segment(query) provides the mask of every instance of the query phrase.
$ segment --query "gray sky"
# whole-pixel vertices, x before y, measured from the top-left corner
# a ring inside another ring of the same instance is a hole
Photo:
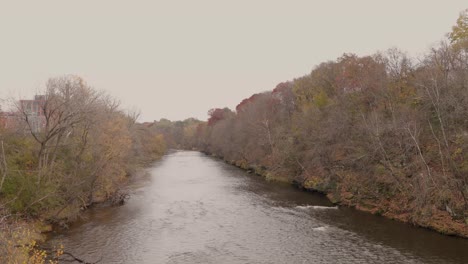
[[[122,101],[123,107],[138,107],[142,112],[141,121],[150,121],[164,117],[175,120],[191,117],[206,119],[208,108],[227,106],[233,108],[243,99],[254,93],[273,89],[277,83],[307,74],[320,62],[337,58],[345,52],[367,55],[393,47],[398,47],[414,56],[420,55],[430,46],[442,39],[455,23],[460,11],[468,7],[467,0],[426,1],[412,0],[295,1],[249,0],[224,1],[220,0],[152,1],[83,0],[77,1],[56,0],[26,1],[0,1],[0,97],[16,96],[27,97],[42,87],[49,77],[65,74],[81,75],[96,89],[105,90]]]

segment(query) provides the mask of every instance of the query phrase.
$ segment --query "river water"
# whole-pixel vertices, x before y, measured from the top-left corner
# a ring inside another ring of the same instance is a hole
[[[95,261],[101,259],[100,263],[438,263],[468,263],[468,240],[440,235],[434,232],[400,223],[347,208],[333,206],[323,196],[300,191],[288,185],[267,182],[261,178],[198,152],[188,151],[178,151],[168,154],[150,168],[147,177],[138,181],[132,190],[131,198],[124,206],[92,209],[85,214],[86,219],[75,224],[70,229],[54,234],[49,243],[62,243],[68,251],[88,261]]]

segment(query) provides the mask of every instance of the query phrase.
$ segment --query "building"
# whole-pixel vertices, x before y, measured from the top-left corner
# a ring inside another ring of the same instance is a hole
[[[43,95],[35,95],[34,100],[20,100],[19,102],[21,114],[23,118],[27,117],[30,128],[33,132],[40,132],[44,128],[46,123],[46,119],[44,114],[45,96]]]

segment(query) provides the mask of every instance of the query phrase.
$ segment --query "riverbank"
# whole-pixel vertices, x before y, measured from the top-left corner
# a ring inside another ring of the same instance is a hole
[[[326,183],[327,186],[337,186],[333,189],[327,188],[323,188],[324,185],[323,180],[318,177],[311,177],[301,182],[291,178],[276,174],[272,171],[265,167],[255,165],[237,161],[227,160],[218,155],[202,151],[206,155],[212,156],[222,160],[227,163],[260,176],[269,181],[273,181],[286,182],[306,191],[320,193],[327,197],[333,204],[355,208],[357,210],[384,217],[415,226],[428,229],[446,235],[464,238],[468,238],[468,224],[461,220],[454,220],[447,210],[441,210],[433,206],[428,214],[415,215],[411,208],[412,202],[405,198],[396,196],[383,199],[356,199],[357,195],[353,192],[342,182]],[[359,190],[354,191],[359,192]]]
[[[120,108],[118,102],[108,95],[89,86],[82,78],[70,74],[50,79],[41,95],[35,97],[41,99],[34,111],[44,119],[38,124],[21,105],[23,101],[19,100],[13,104],[18,105],[13,114],[15,121],[12,126],[0,126],[0,228],[8,231],[14,228],[15,223],[19,222],[31,233],[39,232],[33,226],[29,227],[27,221],[34,221],[65,226],[79,218],[83,210],[94,204],[108,202],[115,204],[122,204],[126,198],[125,187],[129,178],[140,168],[162,156],[166,151],[166,143],[163,136],[144,124],[137,122],[138,114]],[[13,232],[11,239],[0,240],[0,264],[4,262],[1,257],[11,254],[6,244],[22,235]]]
[[[296,182],[303,188],[324,193],[334,202],[415,225],[432,229],[445,234],[468,238],[468,127],[466,122],[468,94],[466,78],[467,71],[465,50],[459,46],[442,43],[417,59],[418,63],[404,53],[395,49],[364,56],[346,54],[334,60],[325,61],[313,68],[311,72],[288,81],[280,83],[272,90],[254,94],[239,102],[235,109],[223,108],[210,108],[208,121],[195,125],[174,122],[173,127],[179,127],[180,143],[188,148],[197,148],[217,155],[238,166],[254,170],[269,179]]]
[[[2,247],[2,252],[6,252],[5,256],[0,256],[0,263],[59,263],[58,260],[63,253],[72,254],[72,249],[65,248],[60,244],[45,246],[46,241],[51,233],[60,230],[68,229],[68,227],[78,221],[85,212],[91,209],[119,206],[123,205],[129,196],[127,188],[147,175],[146,168],[161,157],[150,162],[145,162],[145,165],[137,168],[119,184],[120,188],[110,195],[104,196],[95,196],[93,200],[79,208],[71,210],[60,210],[66,212],[70,214],[62,214],[62,218],[55,217],[51,219],[51,215],[56,215],[57,211],[50,212],[46,212],[34,218],[18,218],[6,219],[0,230],[0,244]]]

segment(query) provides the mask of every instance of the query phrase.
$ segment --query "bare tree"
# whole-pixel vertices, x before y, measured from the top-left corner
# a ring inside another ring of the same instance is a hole
[[[17,108],[34,139],[38,142],[40,146],[38,154],[38,165],[39,172],[37,176],[37,182],[40,183],[43,175],[48,169],[52,169],[57,155],[57,151],[61,145],[65,144],[70,135],[78,124],[82,123],[91,116],[95,110],[94,103],[99,99],[100,95],[90,88],[81,78],[74,76],[66,76],[51,79],[47,82],[45,94],[38,98],[38,112],[35,113],[21,101],[17,104]],[[39,127],[36,122],[40,123]]]

